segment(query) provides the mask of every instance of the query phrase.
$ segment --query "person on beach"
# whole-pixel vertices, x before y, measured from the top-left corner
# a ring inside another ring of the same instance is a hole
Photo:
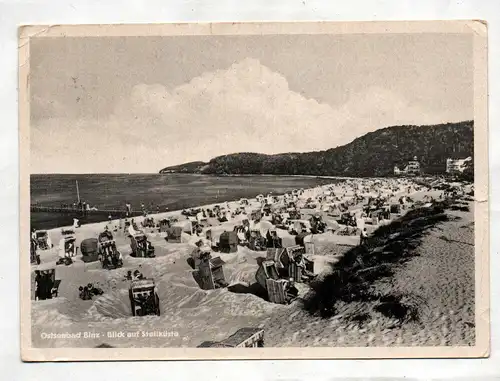
[[[43,290],[44,296],[43,294],[44,299],[52,299],[52,289],[54,285],[54,283],[50,274],[49,273],[45,273],[43,277],[43,283],[44,285]]]
[[[136,232],[139,232],[140,231],[137,224],[136,223],[134,219],[132,219],[131,222],[131,224],[133,228]]]
[[[364,228],[361,230],[360,237],[360,246],[364,244],[367,240],[368,236],[366,228]]]
[[[133,280],[140,280],[144,279],[144,277],[143,275],[139,270],[135,270],[133,274]]]
[[[130,236],[134,236],[136,232],[135,231],[133,224],[130,224],[128,227],[128,232]]]
[[[91,300],[92,298],[90,291],[87,286],[84,287],[80,286],[79,289],[79,293],[80,291],[79,297],[83,300]]]
[[[71,242],[68,242],[66,246],[65,255],[66,257],[70,257],[74,255],[75,253],[75,248],[74,243],[70,241]]]
[[[35,300],[41,300],[41,289],[42,291],[41,283],[42,277],[39,270],[36,270],[35,273]]]
[[[110,240],[114,239],[113,238],[113,236],[110,230],[109,229],[109,228],[106,224],[103,234]]]

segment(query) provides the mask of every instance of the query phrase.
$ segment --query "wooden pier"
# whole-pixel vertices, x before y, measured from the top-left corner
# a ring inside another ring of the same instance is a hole
[[[33,204],[29,206],[31,213],[47,213],[64,214],[68,214],[82,217],[83,216],[110,216],[114,219],[119,218],[123,218],[127,217],[127,213],[126,210],[106,209],[101,210],[89,209],[85,210],[77,208],[69,207],[60,207],[44,206]],[[141,211],[133,211],[128,214],[129,217],[139,216],[143,214]]]

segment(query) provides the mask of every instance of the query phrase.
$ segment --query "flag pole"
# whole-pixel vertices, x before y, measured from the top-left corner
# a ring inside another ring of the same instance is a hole
[[[76,187],[77,193],[78,203],[80,203],[80,196],[79,191],[78,182],[76,179]]]

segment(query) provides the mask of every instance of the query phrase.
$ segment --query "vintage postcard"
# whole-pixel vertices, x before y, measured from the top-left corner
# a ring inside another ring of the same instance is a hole
[[[29,361],[119,360],[486,357],[489,353],[489,259],[487,87],[487,27],[482,21],[430,21],[422,22],[334,22],[21,26],[19,39],[21,310],[22,360]]]

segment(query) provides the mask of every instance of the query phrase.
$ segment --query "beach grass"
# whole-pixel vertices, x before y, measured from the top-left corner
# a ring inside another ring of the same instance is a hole
[[[377,280],[392,276],[396,268],[418,254],[416,250],[426,232],[439,224],[449,220],[450,216],[444,212],[448,206],[448,202],[440,202],[434,204],[430,207],[411,210],[400,218],[374,231],[364,244],[351,248],[334,266],[334,271],[327,275],[311,283],[311,291],[303,298],[303,308],[312,315],[318,314],[326,319],[336,314],[336,302],[373,302],[376,310],[387,316],[393,317],[400,321],[418,320],[418,303],[414,304],[406,294],[395,293],[387,295],[381,295],[374,292],[371,287]]]

